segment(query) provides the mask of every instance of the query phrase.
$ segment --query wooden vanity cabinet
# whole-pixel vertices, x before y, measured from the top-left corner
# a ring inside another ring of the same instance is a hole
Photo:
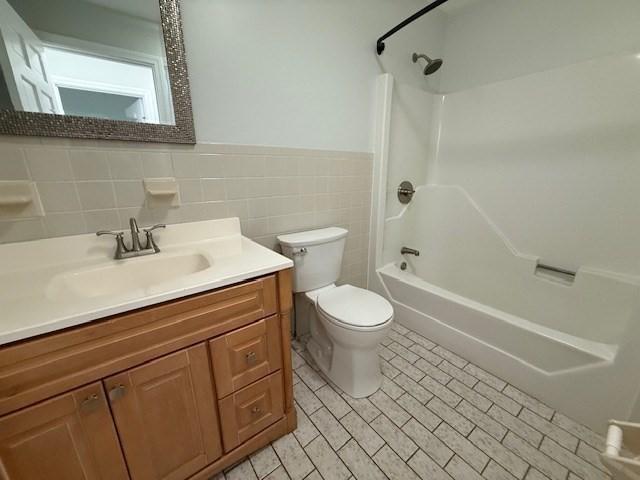
[[[0,479],[8,480],[204,480],[295,428],[290,347],[291,271],[284,271],[213,291],[138,310],[38,338],[0,347]]]

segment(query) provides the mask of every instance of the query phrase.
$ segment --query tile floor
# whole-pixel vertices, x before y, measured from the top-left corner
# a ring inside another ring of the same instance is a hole
[[[414,332],[396,324],[381,348],[380,354],[384,376],[381,390],[366,399],[352,399],[319,375],[302,343],[293,342],[294,389],[299,428],[214,479],[241,480],[266,479],[321,480],[431,479],[436,480],[586,480],[609,479],[598,459],[598,452],[603,446],[603,439],[598,435],[492,375]]]

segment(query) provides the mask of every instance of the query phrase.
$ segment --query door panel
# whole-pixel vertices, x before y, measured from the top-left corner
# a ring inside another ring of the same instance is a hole
[[[214,389],[206,344],[199,344],[109,378],[105,382],[116,423],[130,471],[133,480],[181,480],[188,477],[220,457],[222,452],[217,414],[214,399]]]
[[[45,113],[62,113],[62,109],[57,104],[55,100],[54,86],[47,74],[46,63],[43,44],[37,36],[8,3],[7,0],[0,0],[0,67],[4,76],[14,108],[18,110]]]
[[[129,478],[102,385],[96,383],[37,405],[0,418],[0,477],[4,480],[125,480]]]

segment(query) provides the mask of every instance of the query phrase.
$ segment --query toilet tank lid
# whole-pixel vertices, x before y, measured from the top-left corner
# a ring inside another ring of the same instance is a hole
[[[344,228],[334,227],[327,228],[309,231],[280,235],[277,238],[279,242],[283,245],[291,247],[302,247],[331,242],[346,237],[349,232]]]

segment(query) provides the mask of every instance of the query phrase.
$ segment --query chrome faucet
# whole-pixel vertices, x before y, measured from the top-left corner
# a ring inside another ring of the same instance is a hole
[[[104,231],[97,231],[96,236],[111,235],[116,237],[116,250],[114,255],[114,259],[118,260],[159,253],[160,249],[154,240],[152,232],[157,229],[166,228],[165,224],[158,224],[143,230],[146,235],[146,243],[144,247],[141,247],[139,236],[140,231],[138,227],[136,219],[132,217],[129,221],[131,234],[131,248],[127,247],[124,240],[124,232]]]
[[[416,257],[420,255],[420,253],[418,250],[407,247],[402,247],[401,250],[401,254],[403,255],[407,254],[411,255],[415,255]]]

